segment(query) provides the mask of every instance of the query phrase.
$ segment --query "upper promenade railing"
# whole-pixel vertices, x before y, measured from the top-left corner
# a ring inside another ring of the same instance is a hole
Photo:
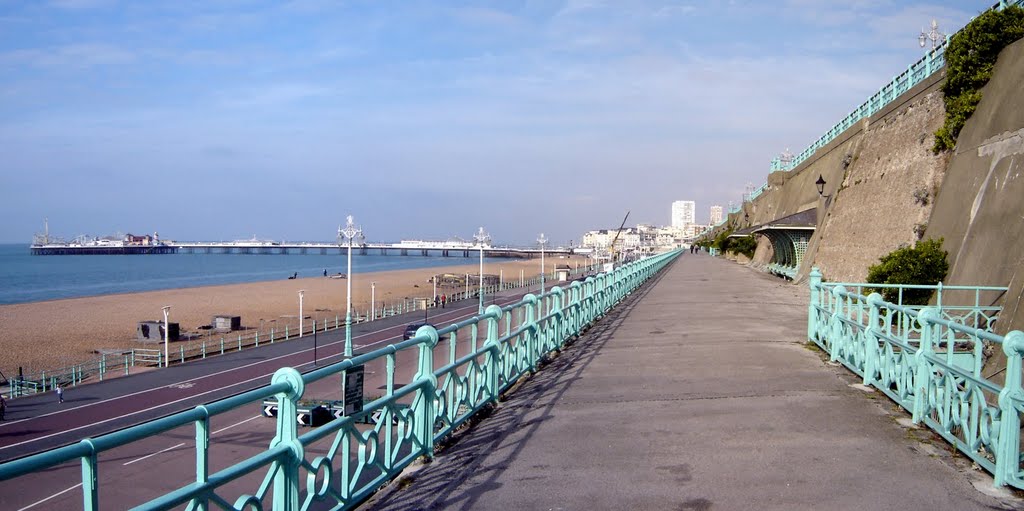
[[[840,121],[799,154],[785,159],[777,157],[770,161],[770,172],[792,170],[808,159],[819,149],[825,146],[862,119],[869,117],[884,108],[900,96],[945,66],[944,53],[952,36],[947,35],[946,39],[898,75]],[[1024,0],[1002,0],[991,7],[990,10],[1001,10],[1011,6],[1024,5]],[[767,182],[750,195],[749,200],[753,200],[767,188]]]
[[[991,332],[990,327],[997,319],[1000,307],[981,305],[981,294],[1006,292],[1002,287],[930,286],[940,293],[934,306],[910,306],[887,302],[878,293],[862,294],[879,285],[823,283],[821,273],[815,267],[810,274],[810,303],[808,313],[808,337],[828,353],[832,361],[838,361],[863,378],[863,384],[874,386],[911,413],[914,423],[924,423],[983,468],[993,474],[995,484],[1024,488],[1020,443],[1021,416],[1024,411],[1024,389],[1022,385],[1022,355],[1024,351],[1024,332],[1012,331],[1002,337]],[[986,376],[981,373],[992,349],[1001,349],[1007,358],[1003,384],[992,378],[1002,372],[997,370]],[[942,292],[974,293],[974,304],[952,305],[940,299]]]
[[[609,273],[574,282],[566,288],[555,287],[539,296],[528,294],[511,306],[490,305],[483,314],[440,329],[423,326],[413,338],[303,374],[292,368],[278,369],[268,386],[107,435],[0,465],[0,481],[44,470],[76,460],[81,462],[83,508],[90,511],[101,508],[98,490],[102,471],[96,471],[100,453],[181,427],[195,426],[195,481],[140,505],[137,509],[175,509],[206,510],[213,506],[225,509],[348,509],[358,504],[420,456],[432,458],[435,446],[477,413],[492,404],[524,374],[536,371],[549,353],[556,351],[680,254],[678,250],[629,263]],[[257,405],[268,399],[277,399],[277,430],[267,450],[210,474],[211,418],[242,407]],[[298,406],[318,381],[337,389],[349,371],[370,366],[384,375],[383,395],[370,401],[365,408],[299,435],[296,419]],[[398,358],[416,360],[408,375],[401,374]]]

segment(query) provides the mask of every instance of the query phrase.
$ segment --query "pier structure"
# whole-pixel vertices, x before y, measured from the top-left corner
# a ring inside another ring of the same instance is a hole
[[[156,245],[97,245],[71,244],[33,244],[30,251],[34,255],[81,255],[96,254],[109,255],[132,254],[247,254],[264,255],[309,254],[344,254],[344,248],[333,242],[283,242],[256,240],[225,242],[166,242]],[[363,243],[353,248],[361,255],[377,254],[382,255],[460,257],[468,258],[479,253],[479,245],[463,242],[402,241],[397,243]],[[500,247],[485,245],[483,249],[483,257],[502,258],[531,258],[540,257],[540,248]],[[545,249],[546,254],[565,255],[575,254],[586,255],[590,253],[590,249],[556,247]]]

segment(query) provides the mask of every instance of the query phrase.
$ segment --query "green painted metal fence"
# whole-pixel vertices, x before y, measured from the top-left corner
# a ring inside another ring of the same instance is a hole
[[[432,458],[436,444],[494,401],[523,375],[537,370],[546,356],[560,348],[680,254],[678,250],[626,264],[612,272],[551,289],[540,295],[527,294],[518,302],[502,307],[490,305],[483,314],[443,328],[421,327],[414,338],[303,374],[292,368],[278,369],[268,386],[107,435],[0,465],[0,480],[10,479],[76,460],[81,461],[83,506],[88,511],[100,509],[98,457],[102,452],[184,426],[195,426],[196,481],[141,505],[138,509],[260,509],[293,510],[325,507],[347,510],[362,501],[419,457]],[[299,435],[296,411],[307,387],[322,380],[344,380],[347,371],[374,362],[384,362],[386,392],[359,411]],[[276,433],[267,450],[217,472],[210,474],[210,418],[241,407],[260,405],[271,398],[278,403]],[[402,353],[415,353],[416,370],[408,384],[396,384],[396,361]],[[226,486],[256,474],[263,480],[247,493],[229,496]]]
[[[994,476],[994,484],[1024,488],[1020,443],[1021,416],[1024,411],[1024,390],[1021,385],[1024,332],[1012,331],[1003,336],[992,333],[991,327],[998,318],[999,307],[985,304],[982,295],[994,295],[1007,291],[1002,287],[937,286],[893,286],[901,289],[930,287],[936,291],[935,305],[925,307],[886,302],[877,292],[869,293],[871,284],[823,283],[821,273],[815,267],[810,274],[810,303],[808,313],[808,337],[828,353],[832,361],[838,361],[863,378],[863,384],[875,387],[911,413],[914,422],[925,424]],[[992,377],[1001,371],[988,369],[989,376],[984,375],[985,362],[993,348],[1002,350],[1007,359],[1003,383]],[[975,297],[954,305],[944,296],[951,293]]]

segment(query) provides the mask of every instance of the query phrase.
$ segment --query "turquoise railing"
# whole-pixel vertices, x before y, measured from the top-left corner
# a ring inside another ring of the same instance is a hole
[[[437,330],[430,326],[421,327],[413,338],[303,374],[292,368],[278,369],[267,386],[127,429],[0,465],[0,480],[7,480],[76,460],[81,462],[83,507],[86,511],[100,510],[98,459],[100,453],[181,427],[194,426],[196,480],[136,507],[143,510],[185,509],[206,510],[213,506],[225,509],[262,509],[291,510],[316,508],[347,509],[357,505],[419,457],[432,458],[435,446],[477,413],[492,404],[523,375],[538,370],[546,355],[560,348],[679,255],[679,250],[639,260],[563,288],[555,287],[540,295],[527,294],[518,302],[502,307],[490,305],[483,314]],[[267,450],[210,474],[211,418],[244,406],[261,405],[265,399],[277,401],[276,433]],[[384,395],[369,402],[361,411],[342,417],[300,435],[296,419],[299,402],[315,382],[328,381],[335,390],[348,371],[371,364],[385,375]],[[403,353],[403,360],[416,359],[407,384],[396,386],[397,360]],[[238,495],[241,483],[251,483],[252,492]],[[223,494],[233,492],[234,500]]]
[[[45,370],[31,371],[7,381],[6,396],[12,398],[51,391],[58,385],[72,387],[91,381],[101,381],[112,376],[129,375],[135,367],[160,367],[251,348],[257,348],[262,344],[292,340],[304,335],[312,335],[314,330],[321,332],[344,329],[344,316],[318,316],[314,314],[311,321],[304,322],[301,333],[297,319],[291,324],[233,333],[229,335],[209,335],[192,341],[176,341],[165,360],[161,344],[153,344],[160,349],[131,349],[121,353],[103,354],[78,363]],[[403,298],[379,302],[375,309],[354,313],[354,324],[423,310],[424,298]],[[539,287],[540,276],[535,276],[521,280],[515,279],[484,287],[485,297],[502,290]],[[442,289],[451,303],[475,297],[477,288],[471,286],[469,291],[453,291]],[[590,273],[597,265],[589,265],[569,271],[571,277]],[[436,308],[430,300],[425,301],[427,308]],[[553,276],[547,276],[549,282],[553,282]]]
[[[910,306],[886,302],[879,293],[862,294],[879,285],[823,283],[820,271],[815,267],[810,274],[810,302],[808,312],[808,337],[829,354],[831,360],[840,362],[863,379],[863,384],[875,387],[912,414],[912,422],[925,424],[994,476],[994,484],[1024,488],[1020,443],[1021,416],[1024,411],[1024,389],[1021,382],[1024,332],[1012,331],[1003,336],[992,333],[990,327],[998,317],[999,307],[982,305],[980,295],[1006,292],[1004,287],[930,286],[938,293],[974,293],[974,304],[954,305],[938,301],[932,306]],[[987,345],[1003,350],[1007,359],[1003,384],[983,374]],[[902,288],[921,288],[926,286],[905,286]]]
[[[770,164],[770,171],[790,171],[809,158],[819,149],[825,146],[862,119],[866,118],[881,110],[890,103],[913,87],[944,67],[944,53],[951,36],[947,36],[939,45],[898,75],[824,134],[807,148],[787,162],[775,157]],[[992,6],[990,10],[1001,10],[1011,6],[1024,4],[1024,0],[1003,0]]]

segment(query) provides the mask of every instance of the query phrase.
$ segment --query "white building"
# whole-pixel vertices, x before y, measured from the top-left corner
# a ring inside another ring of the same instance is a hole
[[[712,225],[715,225],[722,221],[723,217],[723,210],[722,206],[718,205],[713,205],[710,209],[710,219],[709,223]]]
[[[695,201],[676,201],[672,203],[671,220],[672,227],[680,228],[684,228],[687,224],[691,224],[695,222]]]

